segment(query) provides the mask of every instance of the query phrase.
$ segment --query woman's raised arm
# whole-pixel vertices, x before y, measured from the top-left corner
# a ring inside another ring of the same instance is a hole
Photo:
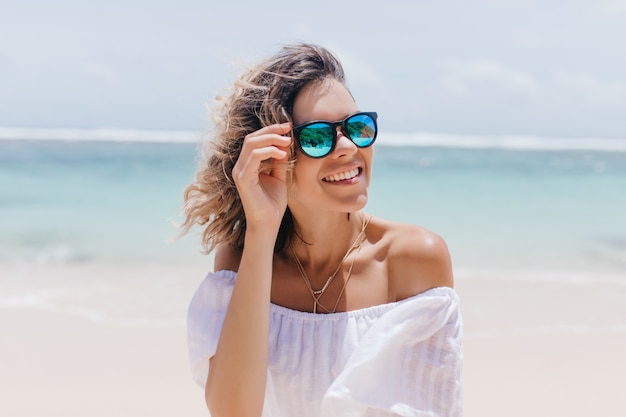
[[[233,269],[233,260],[239,260],[237,277],[224,321],[216,352],[210,363],[205,392],[207,405],[213,417],[260,417],[262,412],[267,374],[271,284],[274,246],[287,204],[286,166],[291,138],[283,135],[290,131],[290,124],[268,126],[245,137],[241,153],[233,170],[233,177],[245,211],[246,230],[243,252],[239,256],[231,247],[220,248],[216,256],[215,269]],[[274,162],[271,172],[261,172],[261,163],[271,158]]]

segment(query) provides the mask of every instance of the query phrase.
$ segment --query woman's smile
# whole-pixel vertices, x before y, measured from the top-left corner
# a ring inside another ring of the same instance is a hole
[[[355,181],[350,181],[357,179],[363,169],[356,167],[355,168],[345,171],[330,175],[322,179],[325,182],[333,183],[340,182],[348,182],[352,183]]]

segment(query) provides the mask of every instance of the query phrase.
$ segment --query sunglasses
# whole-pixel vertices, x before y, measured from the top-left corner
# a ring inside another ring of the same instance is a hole
[[[314,121],[294,127],[293,132],[294,136],[299,147],[304,154],[312,158],[321,158],[326,156],[332,152],[337,142],[337,127],[341,127],[342,133],[352,141],[358,148],[365,148],[371,146],[375,141],[377,134],[377,112],[360,112],[349,116],[342,120],[334,122],[320,121]]]

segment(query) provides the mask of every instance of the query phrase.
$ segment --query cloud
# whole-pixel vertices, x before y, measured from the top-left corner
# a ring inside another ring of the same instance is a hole
[[[604,11],[609,14],[626,14],[626,0],[609,0],[604,3],[603,8]]]
[[[529,75],[523,71],[507,67],[496,61],[484,60],[476,61],[453,61],[445,64],[440,79],[441,86],[447,91],[455,96],[466,97],[480,95],[486,95],[490,96],[535,99],[539,94],[540,89],[536,81]]]
[[[620,106],[626,106],[626,80],[604,80],[588,73],[579,72],[575,73],[562,71],[555,74],[555,80],[557,85],[559,85],[561,90],[565,91],[571,96],[586,106],[599,107],[606,107],[610,108]]]

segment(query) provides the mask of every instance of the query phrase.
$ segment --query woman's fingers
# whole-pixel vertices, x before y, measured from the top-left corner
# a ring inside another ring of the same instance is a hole
[[[262,162],[271,159],[278,161],[286,161],[289,154],[289,147],[291,143],[291,137],[283,135],[289,132],[291,125],[290,123],[271,125],[249,134],[245,137],[242,149],[232,175],[241,178],[250,175],[257,175]]]
[[[259,175],[270,175],[283,182],[285,177],[280,170],[270,170],[270,171],[263,169],[268,165],[266,161],[270,161],[274,164],[286,163],[289,156],[289,148],[292,140],[290,136],[283,136],[291,131],[291,123],[285,123],[267,126],[245,136],[241,152],[232,172],[233,178],[240,189],[240,193],[249,187],[253,187],[259,184]]]
[[[247,135],[246,138],[268,134],[272,134],[285,135],[289,133],[291,129],[291,122],[285,122],[287,123],[269,125]]]
[[[245,136],[241,152],[232,172],[233,177],[246,213],[246,220],[248,224],[263,225],[263,227],[278,227],[287,204],[287,188],[285,171],[288,164],[291,137],[285,135],[291,130],[291,124],[287,123],[280,125],[271,125]]]
[[[263,128],[248,135],[244,138],[244,142],[242,152],[250,151],[252,150],[269,146],[273,146],[287,150],[291,142],[291,136],[284,136],[289,133],[291,125],[289,122],[284,124],[280,124],[268,126]]]

